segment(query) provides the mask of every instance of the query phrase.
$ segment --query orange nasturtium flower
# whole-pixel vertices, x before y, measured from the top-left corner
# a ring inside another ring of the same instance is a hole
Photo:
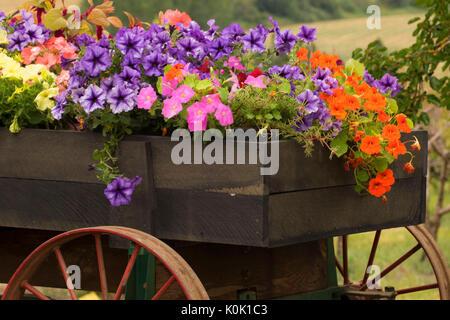
[[[389,118],[388,114],[387,114],[382,110],[378,112],[378,115],[377,120],[383,123],[387,123],[388,122],[390,118]]]
[[[351,95],[347,95],[343,97],[344,108],[346,109],[355,111],[360,109],[361,107],[361,105],[359,101],[355,96]]]
[[[179,63],[178,63],[169,70],[166,75],[166,79],[167,81],[171,81],[175,79],[177,79],[181,81],[183,78],[182,72],[181,69],[185,68],[183,67],[185,66]]]
[[[374,94],[373,94],[368,97],[366,103],[364,104],[364,108],[368,111],[373,111],[377,112],[382,111],[385,107],[387,103],[385,97],[382,95],[378,93]]]
[[[415,169],[411,162],[409,162],[405,164],[403,168],[403,170],[409,174],[412,174],[413,173]]]
[[[369,183],[369,193],[376,197],[380,197],[390,190],[390,187],[385,185],[382,179],[378,177],[371,179]]]
[[[397,126],[391,124],[387,124],[383,129],[382,135],[381,135],[383,139],[390,141],[392,141],[400,139],[401,135],[400,131],[398,130]]]
[[[344,109],[342,105],[337,102],[333,101],[329,104],[329,106],[330,114],[338,119],[342,120],[343,119],[347,116],[347,112]]]
[[[389,143],[387,147],[385,148],[387,152],[394,156],[395,159],[398,159],[398,156],[406,153],[407,151],[407,150],[404,144],[399,140],[392,140],[394,141],[389,141]]]
[[[365,152],[365,153],[370,155],[375,154],[381,152],[381,147],[379,138],[375,136],[365,136],[362,140],[361,146],[360,147],[361,151]]]
[[[377,175],[377,178],[380,178],[382,182],[383,182],[385,186],[390,186],[394,184],[395,182],[394,175],[393,177],[393,172],[391,169],[387,169],[383,172],[379,172]]]
[[[398,114],[396,117],[397,122],[397,126],[399,130],[406,133],[410,133],[411,132],[411,128],[409,126],[407,122],[407,116],[403,114]]]
[[[420,151],[421,149],[420,143],[419,142],[417,138],[417,137],[414,136],[415,140],[415,141],[411,146],[411,150],[414,150],[412,151],[416,150]]]
[[[365,132],[363,131],[357,131],[355,134],[354,140],[355,142],[359,142],[361,139],[365,134]]]
[[[304,60],[308,60],[308,50],[305,48],[300,48],[297,53],[296,55],[298,59],[298,60],[302,61]]]

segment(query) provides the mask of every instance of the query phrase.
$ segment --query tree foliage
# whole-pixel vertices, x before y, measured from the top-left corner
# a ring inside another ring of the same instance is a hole
[[[413,34],[416,38],[415,43],[410,47],[389,53],[386,47],[378,40],[370,43],[366,49],[356,49],[353,53],[353,58],[361,61],[375,78],[379,78],[386,72],[398,78],[403,89],[396,97],[400,111],[409,115],[417,122],[423,122],[426,126],[429,122],[429,115],[423,111],[424,102],[439,107],[445,107],[450,110],[450,83],[448,73],[450,62],[450,23],[449,6],[446,1],[438,0],[417,0],[416,4],[425,7],[427,11],[423,20],[418,17],[410,20],[409,24],[419,22]]]

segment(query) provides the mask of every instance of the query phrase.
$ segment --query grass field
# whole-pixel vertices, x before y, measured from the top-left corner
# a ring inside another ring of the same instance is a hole
[[[371,42],[377,39],[381,39],[384,44],[391,50],[401,49],[408,46],[414,42],[412,34],[415,28],[415,24],[408,25],[407,22],[411,19],[417,16],[423,16],[423,13],[407,13],[395,15],[385,15],[381,12],[381,30],[369,30],[366,25],[367,17],[307,23],[308,25],[317,28],[317,40],[315,43],[316,47],[323,52],[330,54],[337,54],[344,60],[349,59],[353,50],[358,47],[365,48]],[[285,27],[298,34],[300,25],[292,25]]]

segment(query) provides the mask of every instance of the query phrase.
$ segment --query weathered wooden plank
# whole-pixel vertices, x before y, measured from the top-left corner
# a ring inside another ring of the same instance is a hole
[[[62,231],[83,227],[88,227],[107,224],[110,205],[103,193],[104,186],[97,184],[32,180],[0,178],[0,225],[12,227]]]
[[[156,193],[158,198],[158,208],[153,212],[154,235],[159,238],[166,239],[244,245],[262,246],[264,242],[264,196],[233,195],[220,193],[165,189],[158,189]]]
[[[333,236],[371,231],[388,228],[421,224],[425,219],[425,196],[426,192],[425,178],[415,178],[398,180],[388,195],[388,203],[384,204],[378,199],[369,195],[361,196],[354,192],[353,186],[347,186],[279,194],[269,196],[269,246],[276,246],[314,240]]]
[[[278,174],[267,177],[267,182],[271,193],[278,193],[337,186],[343,186],[355,183],[353,172],[346,172],[343,168],[343,164],[342,160],[335,157],[332,161],[329,158],[330,153],[328,149],[322,147],[317,143],[311,157],[307,158],[302,147],[295,141],[280,141],[280,166]],[[414,173],[410,175],[403,171],[403,165],[410,160],[410,155],[400,155],[398,161],[395,161],[391,167],[394,172],[395,179],[404,179],[413,177],[426,176],[427,158],[427,142],[428,136],[426,131],[416,131],[410,134],[403,134],[402,141],[412,140],[414,135],[417,137],[423,150],[415,152],[416,156],[413,163],[416,169]]]

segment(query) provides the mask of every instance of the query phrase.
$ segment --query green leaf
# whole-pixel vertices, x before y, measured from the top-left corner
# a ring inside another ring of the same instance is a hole
[[[441,105],[440,100],[439,98],[432,94],[428,94],[430,95],[427,95],[427,101],[432,104],[436,106],[440,106]]]
[[[394,156],[390,154],[390,153],[383,149],[382,152],[381,152],[384,157],[388,162],[390,164],[395,160]]]
[[[61,9],[60,9],[55,8],[50,10],[46,13],[44,22],[44,26],[48,29],[55,31],[66,28],[67,26],[67,21],[63,18]]]
[[[273,115],[276,120],[281,120],[282,118],[282,116],[279,111],[277,111],[277,110],[273,112]]]
[[[157,83],[157,89],[159,94],[162,94],[162,77],[159,77]]]
[[[209,79],[205,79],[200,81],[195,85],[195,89],[199,91],[210,89],[212,87],[212,83]]]
[[[217,89],[221,98],[221,99],[223,103],[227,103],[228,101],[229,96],[229,92],[227,88],[219,87]]]
[[[356,185],[354,188],[354,190],[358,193],[360,193],[364,190],[360,185]]]
[[[437,79],[436,77],[432,76],[430,80],[430,86],[431,86],[433,90],[438,91],[441,89],[443,82],[442,84],[441,80]]]
[[[353,59],[351,59],[347,61],[345,65],[345,70],[349,73],[347,74],[351,75],[354,73],[358,76],[362,76],[365,70],[365,68],[363,64]]]
[[[362,170],[358,170],[357,173],[357,177],[359,181],[363,182],[367,182],[369,180],[369,176],[367,172],[368,171]]]
[[[348,150],[348,146],[346,140],[340,139],[334,139],[331,143],[330,145],[331,147],[334,151],[337,156],[340,157],[345,154]]]
[[[388,160],[387,160],[383,157],[376,157],[374,161],[374,165],[377,171],[380,172],[384,172],[388,167]]]
[[[389,98],[387,98],[388,110],[391,114],[396,114],[398,111],[398,105],[395,99]]]
[[[407,124],[412,130],[414,128],[414,124],[412,120],[408,118],[407,119]]]
[[[272,120],[273,119],[273,115],[271,113],[267,113],[266,115],[265,113],[265,118],[269,120]]]
[[[285,94],[290,94],[292,89],[290,83],[288,82],[284,82],[279,86],[279,90],[282,92],[287,93]]]
[[[247,113],[246,116],[247,119],[254,119],[255,117],[255,115],[251,113]]]
[[[408,21],[408,24],[411,24],[421,19],[420,17],[416,17],[414,18],[413,18]]]

